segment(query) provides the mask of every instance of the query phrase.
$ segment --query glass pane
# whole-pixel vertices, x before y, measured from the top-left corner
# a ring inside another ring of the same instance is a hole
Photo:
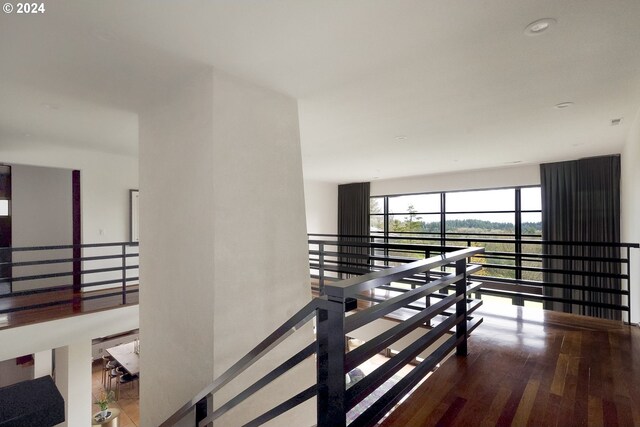
[[[535,212],[537,213],[522,213],[521,215],[522,227],[521,231],[524,236],[542,236],[542,230],[541,213]]]
[[[511,211],[515,210],[515,189],[501,189],[499,190],[485,190],[479,191],[457,192],[446,193],[446,212],[466,212],[489,211]]]
[[[370,232],[375,233],[380,233],[384,232],[384,216],[382,215],[371,215],[370,218]]]
[[[521,210],[541,210],[541,187],[531,187],[527,188],[521,188]]]
[[[382,197],[375,197],[370,198],[370,214],[374,214],[383,213],[384,202],[384,198]]]
[[[0,200],[0,216],[8,216],[9,214],[9,201],[7,200]]]
[[[446,214],[446,233],[481,234],[491,233],[494,234],[515,234],[515,214],[511,213],[469,213],[465,214]]]
[[[434,214],[430,215],[412,214],[406,215],[389,215],[389,233],[398,232],[431,233],[439,233],[440,229],[440,216]]]
[[[409,213],[413,212],[418,213],[431,213],[440,212],[440,193],[435,193],[433,194],[424,194],[401,196],[389,197],[389,213]]]

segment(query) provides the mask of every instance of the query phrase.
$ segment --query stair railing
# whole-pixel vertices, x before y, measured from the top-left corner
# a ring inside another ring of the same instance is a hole
[[[484,248],[440,248],[443,254],[336,282],[324,284],[324,294],[310,302],[166,420],[160,427],[172,426],[196,408],[196,425],[200,427],[210,426],[214,421],[307,358],[316,355],[316,382],[249,422],[244,426],[260,426],[313,397],[317,397],[317,427],[373,426],[452,351],[461,356],[467,355],[467,338],[471,331],[481,323],[482,318],[469,316],[482,302],[469,300],[468,295],[479,287],[480,283],[467,281],[467,277],[481,267],[467,264],[467,259],[482,252]],[[213,411],[210,403],[214,394],[314,317],[316,318],[316,339],[231,399]],[[346,344],[348,333],[405,307],[416,308],[416,302],[423,299],[438,299],[436,304],[425,304],[413,315],[348,353]],[[401,351],[354,385],[347,387],[346,374],[359,365],[413,331],[425,332]],[[391,385],[388,390],[361,414],[348,422],[348,412],[388,381],[393,381],[395,374],[445,335],[450,336],[426,357],[408,374]],[[377,289],[393,288],[392,283],[412,277],[420,277],[423,283],[411,290],[399,289],[394,296],[383,301],[371,297]],[[350,298],[358,299],[361,305],[356,313],[346,316]],[[428,272],[438,268],[438,275],[432,278]],[[456,290],[451,295],[445,292],[449,289]]]

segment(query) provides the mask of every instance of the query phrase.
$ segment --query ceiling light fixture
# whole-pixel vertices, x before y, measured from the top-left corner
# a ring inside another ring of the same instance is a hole
[[[535,21],[526,26],[524,32],[526,35],[533,36],[539,35],[549,29],[553,25],[557,22],[554,18],[544,18]]]
[[[572,102],[562,102],[555,105],[554,108],[559,109],[565,109],[575,104]]]
[[[395,141],[399,142],[404,141],[408,139],[407,136],[401,135],[394,137]]]
[[[611,120],[611,126],[616,126],[622,123],[623,118],[616,118]]]

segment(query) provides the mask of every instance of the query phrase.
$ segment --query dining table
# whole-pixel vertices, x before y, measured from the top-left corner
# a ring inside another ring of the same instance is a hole
[[[135,352],[135,342],[130,342],[106,349],[106,352],[124,368],[127,372],[133,376],[138,375],[140,371],[139,366],[139,354]]]

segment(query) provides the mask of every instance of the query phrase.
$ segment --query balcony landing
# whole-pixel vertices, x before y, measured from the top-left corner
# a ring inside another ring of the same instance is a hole
[[[22,326],[30,324],[48,321],[121,307],[138,304],[138,286],[130,285],[127,289],[126,303],[123,303],[123,298],[119,288],[85,292],[81,293],[79,298],[74,298],[74,293],[70,289],[22,296],[9,296],[0,298],[0,330]]]

